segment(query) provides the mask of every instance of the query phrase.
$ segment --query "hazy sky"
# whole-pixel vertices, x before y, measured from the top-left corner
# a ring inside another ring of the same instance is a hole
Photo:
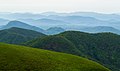
[[[90,11],[98,12],[113,13],[113,12],[117,13],[120,12],[120,0],[0,0],[0,12],[36,12],[34,13],[41,12],[51,11],[60,12],[68,12],[83,11],[88,11],[92,12]]]

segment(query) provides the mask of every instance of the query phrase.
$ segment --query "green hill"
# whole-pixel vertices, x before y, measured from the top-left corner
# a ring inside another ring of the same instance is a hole
[[[2,30],[0,30],[0,42],[3,42],[13,44],[20,44],[27,41],[31,40],[35,38],[45,36],[44,34],[34,31],[20,28],[13,27],[13,28]]]
[[[48,36],[49,38],[51,37],[53,38],[57,36],[58,37],[60,37],[64,38],[64,39],[62,39],[60,38],[60,40],[56,39],[49,39],[46,37],[40,39],[38,38],[35,40],[29,42],[28,41],[26,45],[33,47],[45,49],[49,50],[58,51],[62,49],[63,51],[60,52],[62,52],[69,53],[77,55],[91,59],[100,63],[114,71],[120,71],[120,44],[119,46],[120,42],[120,36],[115,34],[109,33],[105,33],[91,34],[82,32],[72,31],[68,31],[54,36]],[[50,45],[52,45],[53,48],[49,49],[48,49],[45,47]],[[69,44],[70,46],[70,44],[75,45],[70,47],[65,45]],[[66,49],[66,47],[70,49],[68,51],[64,50],[65,47]],[[74,51],[78,52],[76,53],[72,53],[74,47],[75,49]],[[62,43],[58,43],[63,41],[65,41],[63,40],[65,39],[68,40]],[[58,50],[52,49],[55,47],[55,48],[59,48]],[[48,43],[41,44],[41,42],[46,42]],[[70,43],[66,42],[69,41]],[[62,48],[63,46],[64,48]],[[57,43],[54,43],[55,42]]]
[[[92,34],[80,32],[70,31],[62,33],[59,35],[63,36],[69,40],[74,44],[75,44],[76,48],[78,48],[78,50],[82,52],[85,56],[84,57],[94,60],[106,66],[112,70],[115,71],[120,71],[120,55],[119,57],[120,53],[120,36],[112,33],[104,33]]]
[[[43,49],[51,50],[59,52],[62,52],[74,54],[80,54],[80,53],[73,43],[67,39],[61,36],[46,36],[42,38],[38,38],[24,44],[28,46],[35,47],[36,48],[37,47]]]
[[[95,62],[89,60],[81,57],[68,54],[61,53],[55,52],[39,49],[32,48],[21,46],[6,44],[4,44],[0,43],[0,70],[3,71],[14,71],[12,70],[17,71],[109,71],[108,69]]]

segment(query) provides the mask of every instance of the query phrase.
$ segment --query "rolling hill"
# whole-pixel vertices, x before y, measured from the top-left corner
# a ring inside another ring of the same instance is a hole
[[[120,44],[119,46],[120,42],[120,36],[116,34],[110,33],[104,33],[92,34],[76,31],[68,31],[64,32],[60,34],[52,36],[50,36],[42,38],[37,38],[36,40],[32,40],[32,41],[26,43],[27,47],[28,46],[39,48],[45,49],[50,50],[64,52],[60,50],[64,50],[65,53],[69,53],[85,57],[91,59],[100,63],[114,71],[120,71],[120,61],[119,63],[120,59]],[[66,39],[67,40],[71,43],[68,43],[66,40],[65,42],[65,44],[63,43],[59,43],[63,41],[64,41],[65,38]],[[54,39],[56,36],[59,37],[60,37],[64,38],[64,39]],[[63,49],[65,48],[67,48],[66,47],[72,50],[71,51],[67,51]],[[73,48],[75,48],[75,51],[77,51],[77,53],[72,53]],[[68,44],[71,45],[70,44],[74,45],[74,47],[72,46],[67,46]],[[48,49],[47,46],[51,46],[53,47]],[[57,48],[59,50],[57,50],[53,48]],[[53,39],[49,39],[49,38],[53,38]],[[63,46],[64,48],[62,48]],[[43,43],[45,44],[42,44]]]
[[[74,54],[79,54],[80,53],[72,42],[65,38],[61,36],[46,36],[42,38],[38,38],[26,43],[25,44],[25,45],[33,47],[36,47],[34,48],[38,47],[42,49],[52,50],[53,51],[62,52]]]
[[[36,38],[39,37],[46,36],[44,34],[34,31],[20,28],[13,27],[13,28],[2,30],[0,30],[0,42],[2,42],[14,44],[21,44],[22,43]]]
[[[97,63],[81,57],[68,54],[61,53],[55,52],[39,49],[32,48],[21,46],[6,44],[0,43],[0,70],[5,71],[14,71],[12,70],[19,71],[17,70],[24,71],[111,71]]]

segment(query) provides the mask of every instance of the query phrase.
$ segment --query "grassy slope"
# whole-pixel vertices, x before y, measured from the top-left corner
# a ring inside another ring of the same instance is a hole
[[[9,71],[7,70],[11,71],[9,70],[13,71],[14,70],[27,71],[31,70],[48,71],[109,71],[109,70],[102,66],[97,63],[94,62],[80,57],[68,54],[61,53],[55,52],[44,50],[32,48],[22,46],[18,46],[14,45],[4,44],[0,43],[0,70]]]

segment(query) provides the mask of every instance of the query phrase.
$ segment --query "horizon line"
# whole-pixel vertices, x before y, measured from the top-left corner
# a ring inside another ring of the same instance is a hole
[[[89,11],[77,11],[65,12],[52,11],[46,11],[42,12],[0,12],[1,13],[14,13],[12,14],[17,13],[26,14],[24,13],[36,14],[49,13],[58,13],[63,14],[61,13],[65,14],[64,13],[68,14],[73,13],[91,13],[104,14],[119,14],[120,12],[111,12],[105,13],[107,12],[101,12]]]

